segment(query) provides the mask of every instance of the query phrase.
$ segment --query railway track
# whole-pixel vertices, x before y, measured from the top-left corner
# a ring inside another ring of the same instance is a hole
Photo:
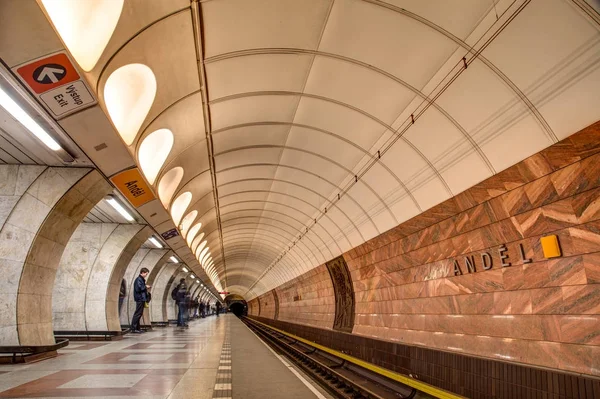
[[[416,380],[414,385],[423,385],[439,393],[432,395],[414,387],[387,377],[376,371],[377,367],[363,367],[349,357],[342,354],[336,355],[336,351],[325,348],[249,318],[242,318],[243,322],[269,345],[279,353],[285,356],[302,369],[335,397],[353,399],[377,399],[448,398],[458,398],[458,396],[436,389]]]

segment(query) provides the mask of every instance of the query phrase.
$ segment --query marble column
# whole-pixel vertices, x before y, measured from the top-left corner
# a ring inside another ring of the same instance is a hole
[[[94,264],[103,247],[112,234],[119,225],[115,223],[81,223],[69,241],[61,258],[59,267],[57,271],[53,294],[53,302],[52,306],[54,331],[81,331],[86,330],[86,295],[90,278]]]
[[[166,287],[169,287],[174,278],[174,273],[184,265],[180,263],[167,263],[158,273],[153,281],[152,285],[153,299],[150,304],[150,311],[152,320],[156,322],[168,322],[168,318],[167,307],[173,302],[171,298],[171,291]]]
[[[70,237],[85,216],[101,198],[111,191],[111,187],[97,171],[89,168],[71,168],[18,165],[0,165],[0,271],[0,345],[49,345],[55,343],[52,324],[52,295],[56,272],[60,259]]]

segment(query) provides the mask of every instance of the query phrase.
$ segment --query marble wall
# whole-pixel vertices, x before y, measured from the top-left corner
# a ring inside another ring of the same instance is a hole
[[[52,323],[52,293],[56,271],[66,244],[78,225],[94,204],[110,191],[110,186],[97,171],[86,168],[56,168],[52,167],[1,165],[0,170],[2,196],[0,243],[1,283],[0,302],[0,343],[6,345],[46,345],[54,343]]]
[[[61,258],[57,272],[53,290],[52,307],[54,330],[59,331],[86,331],[86,306],[85,302],[87,289],[94,263],[107,240],[119,224],[115,223],[81,223],[70,239]]]
[[[171,291],[168,289],[175,277],[174,275],[180,270],[183,265],[180,263],[167,263],[158,273],[153,282],[153,299],[150,304],[151,319],[155,322],[166,322],[169,320],[168,313],[168,308],[173,306],[173,301],[171,298]]]
[[[353,334],[463,354],[546,367],[590,375],[600,375],[600,217],[600,122],[579,132],[344,254],[352,278],[356,299],[355,321]],[[539,239],[548,235],[557,235],[563,256],[553,259],[545,258]],[[314,276],[306,274],[280,288],[278,292],[296,292]],[[288,321],[311,325],[302,316],[306,311],[299,309],[296,315],[286,312]],[[281,313],[289,302],[280,294]],[[489,254],[484,265],[481,253]]]
[[[325,328],[332,328],[335,315],[335,300],[333,287],[329,273],[325,265],[321,265],[281,286],[276,289],[279,303],[278,319],[293,322]],[[272,294],[268,292],[259,297],[260,304],[253,304],[254,300],[249,303],[249,314],[257,316],[260,307],[260,315],[264,317],[273,317],[264,315],[275,315],[275,301]]]

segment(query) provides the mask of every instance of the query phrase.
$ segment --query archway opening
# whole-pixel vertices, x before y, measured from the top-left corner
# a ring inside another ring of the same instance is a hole
[[[246,316],[247,314],[247,306],[245,301],[241,302],[237,301],[228,306],[230,310],[235,316],[239,317]]]
[[[247,316],[248,312],[248,308],[247,303],[242,296],[235,294],[228,294],[224,299],[229,310],[231,312],[238,317]]]

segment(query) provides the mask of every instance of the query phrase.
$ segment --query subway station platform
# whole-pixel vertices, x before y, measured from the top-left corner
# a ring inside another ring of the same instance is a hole
[[[0,365],[0,398],[118,398],[141,397],[151,399],[199,398],[203,399],[216,398],[321,398],[330,398],[292,366],[273,352],[237,318],[230,314],[192,321],[188,330],[172,327],[162,328],[139,335],[128,334],[122,341],[104,342],[74,342],[60,351],[57,358],[26,365]]]

